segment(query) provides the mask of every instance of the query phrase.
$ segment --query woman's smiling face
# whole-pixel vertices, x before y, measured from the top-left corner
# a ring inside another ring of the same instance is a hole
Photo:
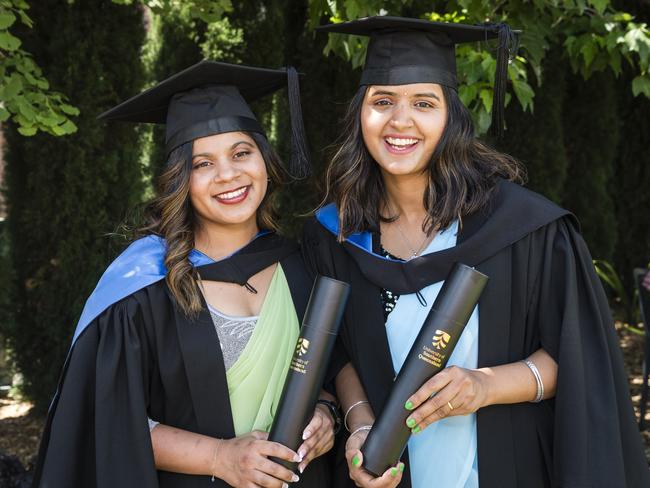
[[[265,161],[258,147],[250,136],[242,132],[229,132],[196,139],[193,143],[192,168],[189,191],[191,203],[201,224],[235,225],[244,224],[254,224],[256,220],[256,213],[266,193],[268,184]]]
[[[368,151],[384,172],[393,175],[409,175],[423,172],[427,167],[434,151],[443,133],[447,119],[447,109],[441,86],[433,83],[419,83],[415,84],[382,86],[376,85],[369,86],[365,95],[361,111],[361,123],[363,138]]]

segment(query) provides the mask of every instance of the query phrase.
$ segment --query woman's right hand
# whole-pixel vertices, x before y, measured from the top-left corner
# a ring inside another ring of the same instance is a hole
[[[297,453],[278,443],[267,441],[268,433],[256,431],[233,439],[223,440],[216,453],[217,462],[214,474],[236,488],[257,488],[261,487],[276,488],[286,487],[286,483],[298,481],[299,477],[288,469],[267,458],[274,457],[292,462],[301,462]]]
[[[404,463],[400,462],[397,465],[386,470],[381,477],[375,477],[363,468],[363,456],[360,450],[366,439],[369,432],[365,430],[352,434],[346,442],[346,451],[345,453],[348,465],[350,478],[355,482],[356,486],[367,488],[395,488],[401,481],[404,468]]]

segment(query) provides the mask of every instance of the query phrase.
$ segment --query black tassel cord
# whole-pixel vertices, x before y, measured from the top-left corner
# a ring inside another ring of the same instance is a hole
[[[311,174],[310,154],[307,146],[305,130],[302,115],[300,97],[299,76],[294,67],[287,67],[287,74],[288,96],[291,126],[291,156],[288,170],[291,176],[297,179],[303,179],[307,177]]]
[[[518,33],[514,31],[505,23],[491,25],[492,28],[497,30],[498,34],[497,43],[498,41],[495,79],[493,99],[491,129],[491,133],[500,139],[503,135],[505,122],[505,98],[507,90],[508,70],[508,66],[509,60],[513,58],[517,52],[519,39]]]

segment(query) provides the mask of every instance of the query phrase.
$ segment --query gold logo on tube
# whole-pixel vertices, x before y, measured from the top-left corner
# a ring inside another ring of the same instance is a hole
[[[434,334],[432,344],[436,349],[441,350],[446,348],[451,338],[449,334],[445,332],[440,330],[436,330]]]
[[[309,340],[303,338],[299,338],[299,339],[296,346],[296,353],[300,356],[302,356],[307,353],[310,344]]]

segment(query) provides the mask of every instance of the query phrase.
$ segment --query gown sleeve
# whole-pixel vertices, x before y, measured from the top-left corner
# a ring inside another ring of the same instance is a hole
[[[147,419],[149,373],[151,357],[140,307],[136,299],[129,297],[110,307],[90,324],[74,345],[64,367],[58,393],[52,403],[42,441],[33,486],[44,488],[82,487],[87,488],[141,487],[153,488],[158,486]]]
[[[537,292],[529,309],[529,319],[534,330],[538,331],[541,345],[558,363],[557,391],[554,401],[553,464],[554,486],[569,487],[617,488],[650,487],[650,475],[635,420],[622,356],[605,293],[595,271],[590,254],[584,241],[572,221],[565,218],[550,224],[544,238],[539,242],[540,271],[536,282]]]

